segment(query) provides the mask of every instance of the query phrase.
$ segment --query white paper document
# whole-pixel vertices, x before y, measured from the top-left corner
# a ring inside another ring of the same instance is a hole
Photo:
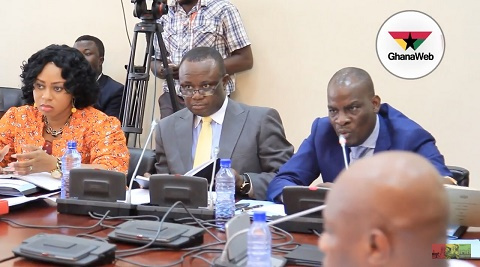
[[[250,200],[244,199],[237,202],[237,204],[239,204],[246,203],[250,205],[243,210],[237,210],[234,214],[239,214],[243,212],[247,212],[252,216],[254,211],[265,211],[267,217],[278,216],[284,216],[286,215],[285,211],[284,206],[283,204],[277,204],[273,202],[268,201]],[[252,207],[256,207],[257,208],[252,208]]]
[[[448,197],[450,208],[450,224],[454,225],[475,226],[480,226],[480,190],[472,188],[459,186],[452,186],[446,185],[445,187]]]
[[[149,189],[143,189],[140,188],[136,189],[132,189],[131,192],[131,204],[136,205],[146,204],[150,203],[150,200]],[[126,192],[126,198],[124,199],[128,199],[128,189]],[[127,202],[123,200],[119,201],[117,202]]]
[[[38,199],[46,199],[54,195],[60,193],[58,192],[52,192],[54,193],[50,193],[38,196],[32,197],[20,196],[16,197],[4,198],[1,200],[7,200],[9,207],[10,207],[22,204],[29,202],[34,201]]]
[[[7,196],[17,196],[28,195],[34,193],[38,191],[37,188],[34,184],[18,179],[4,178],[0,178],[0,195]]]
[[[10,175],[12,174],[6,175],[0,175],[0,178],[14,178],[26,181],[46,190],[51,191],[59,190],[61,186],[61,181],[62,180],[53,178],[50,173],[46,172],[41,172],[43,173],[34,173],[27,175],[14,175],[16,174]]]

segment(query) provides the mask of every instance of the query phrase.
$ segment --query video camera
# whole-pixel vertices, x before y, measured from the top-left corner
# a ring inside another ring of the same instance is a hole
[[[168,9],[167,0],[153,0],[152,5],[150,10],[147,9],[147,7],[146,0],[131,0],[131,3],[134,3],[134,8],[133,15],[141,19],[153,19],[155,20],[168,13]]]

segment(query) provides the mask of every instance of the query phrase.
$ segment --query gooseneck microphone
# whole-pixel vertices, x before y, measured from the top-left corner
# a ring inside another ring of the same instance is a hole
[[[320,211],[321,211],[327,206],[325,205],[319,205],[321,206],[314,207],[300,212],[285,216],[275,220],[268,222],[267,225],[270,226],[277,224],[297,218],[303,216]],[[233,240],[239,236],[248,232],[249,228],[236,232],[231,238],[230,237],[227,241],[220,257],[215,262],[217,266],[220,265],[224,265],[221,263],[227,263],[229,262],[228,255],[228,248],[230,244]]]
[[[209,210],[213,210],[214,208],[214,204],[213,191],[213,185],[215,181],[215,175],[216,165],[219,149],[218,147],[215,147],[213,153],[213,160],[214,158],[213,166],[209,188],[208,195],[209,201],[208,208]]]
[[[348,169],[348,165],[346,149],[346,139],[343,135],[339,135],[339,144],[341,145],[342,149],[343,156],[345,167],[345,169]]]
[[[126,201],[126,203],[131,204],[131,193],[134,179],[136,176],[140,165],[144,155],[148,143],[149,143],[156,126],[158,124],[156,120],[153,120],[151,124],[151,126],[149,134],[142,150],[141,154],[139,158],[136,166],[133,173],[129,184],[127,196]]]

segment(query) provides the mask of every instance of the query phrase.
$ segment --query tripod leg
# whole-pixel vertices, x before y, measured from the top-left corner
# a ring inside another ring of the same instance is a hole
[[[166,71],[166,76],[167,86],[169,90],[169,94],[171,101],[173,109],[173,112],[179,111],[177,97],[173,78],[173,74],[168,67],[167,51],[161,33],[163,30],[160,24],[156,24],[156,28],[155,30],[160,51],[163,67]]]
[[[143,129],[143,123],[148,84],[150,72],[150,64],[154,52],[153,45],[153,41],[156,34],[161,53],[161,57],[164,68],[168,70],[167,52],[165,46],[161,33],[163,29],[154,19],[145,19],[141,22],[136,24],[132,41],[131,53],[127,70],[127,77],[123,94],[121,107],[120,118],[122,125],[122,130],[126,133],[127,145],[129,134],[134,134],[135,142],[138,135],[142,133]],[[142,66],[135,66],[135,60],[136,48],[138,37],[138,33],[144,33],[146,37],[147,46]],[[178,105],[172,71],[167,71],[166,78],[172,105],[174,112],[178,111]]]
[[[128,144],[128,138],[130,134],[134,134],[134,141],[133,145],[135,146],[137,136],[143,132],[143,122],[148,85],[150,68],[151,54],[153,50],[153,38],[155,31],[155,22],[144,22],[136,24],[132,42],[131,52],[127,72],[127,77],[123,94],[121,108],[120,118],[122,125],[122,130],[125,132]],[[147,44],[143,65],[139,66],[135,66],[135,62],[136,48],[139,32],[146,34]]]

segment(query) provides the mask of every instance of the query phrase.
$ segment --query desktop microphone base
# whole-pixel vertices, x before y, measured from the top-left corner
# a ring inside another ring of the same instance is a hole
[[[59,213],[79,215],[88,215],[92,212],[104,215],[108,210],[109,212],[108,216],[130,216],[135,215],[135,209],[136,205],[118,202],[108,202],[87,200],[69,199],[61,199],[59,198],[56,200],[57,204],[57,210]]]
[[[170,208],[170,207],[151,206],[139,205],[137,207],[137,215],[154,215],[162,218]],[[200,208],[188,208],[188,209],[192,215],[201,220],[211,220],[215,218],[215,210],[212,210]],[[190,218],[190,216],[184,208],[173,208],[167,217],[166,221],[172,222],[176,220],[186,218]]]
[[[299,217],[280,223],[276,224],[275,226],[284,230],[288,232],[302,233],[306,233],[310,234],[313,233],[313,229],[319,233],[323,232],[323,219],[321,218],[309,217]],[[277,217],[272,217],[271,220],[273,220],[277,219]]]
[[[224,261],[219,258],[218,258],[214,260],[213,265],[215,267],[233,267],[237,266],[236,264],[228,262],[229,261]]]
[[[220,257],[216,258],[213,262],[213,266],[216,267],[246,267],[247,265],[247,256],[245,255],[242,260],[234,261],[228,261],[228,259],[220,259],[223,257]],[[281,267],[285,266],[287,261],[286,258],[276,255],[272,255],[271,258],[271,266],[274,267]]]

